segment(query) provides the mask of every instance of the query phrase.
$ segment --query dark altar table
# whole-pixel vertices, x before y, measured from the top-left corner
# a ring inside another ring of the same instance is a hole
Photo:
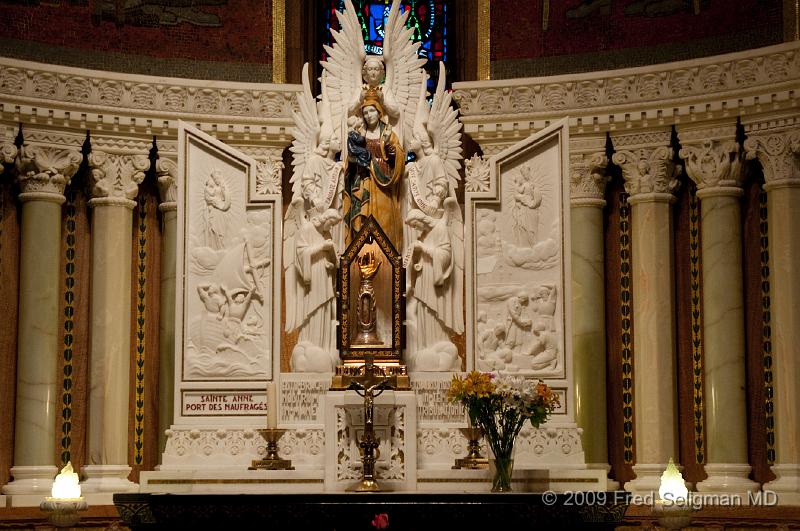
[[[552,529],[613,529],[622,523],[627,505],[627,495],[621,493],[607,493],[603,503],[573,505],[574,497],[563,495],[546,498],[539,494],[517,493],[496,494],[400,493],[344,494],[219,494],[114,494],[114,502],[123,521],[132,529],[177,529],[186,526],[218,526],[233,530],[247,524],[267,524],[268,528],[287,529],[345,530],[372,530],[377,528],[372,523],[377,515],[386,514],[390,530],[412,530],[435,529],[458,531],[473,529],[497,531],[497,526],[513,529],[542,529],[542,525],[559,526]]]

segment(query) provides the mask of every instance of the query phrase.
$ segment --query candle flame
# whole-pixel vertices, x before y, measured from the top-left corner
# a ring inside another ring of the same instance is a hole
[[[56,477],[51,492],[53,498],[66,499],[75,499],[81,497],[81,489],[79,482],[78,474],[74,472],[70,461],[66,465]]]
[[[661,482],[659,490],[659,496],[662,500],[683,503],[688,499],[688,491],[681,473],[670,457],[668,465],[661,477]]]

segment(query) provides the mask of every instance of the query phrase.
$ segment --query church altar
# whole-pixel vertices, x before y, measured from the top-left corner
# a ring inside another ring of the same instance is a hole
[[[561,401],[545,426],[523,429],[516,442],[514,488],[523,492],[608,490],[607,468],[587,466],[574,416],[571,317],[568,123],[565,118],[489,158],[466,160],[468,180],[461,183],[461,125],[446,89],[444,65],[430,103],[422,64],[395,0],[388,16],[383,56],[366,56],[352,5],[347,1],[320,79],[323,93],[314,95],[306,66],[295,113],[291,202],[285,205],[279,188],[261,178],[255,159],[183,122],[178,131],[176,332],[173,423],[166,433],[166,447],[157,470],[140,473],[142,493],[188,493],[343,492],[362,476],[359,442],[365,426],[363,399],[350,389],[334,386],[369,360],[404,383],[374,398],[374,430],[378,439],[376,477],[384,489],[399,492],[485,492],[491,485],[487,470],[452,469],[455,461],[467,454],[465,410],[445,398],[453,373],[480,369],[547,382]],[[286,470],[247,470],[268,453],[259,428],[282,429],[277,454],[294,468]]]

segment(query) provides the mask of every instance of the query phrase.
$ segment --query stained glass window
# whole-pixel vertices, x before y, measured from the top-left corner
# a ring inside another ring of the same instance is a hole
[[[450,1],[434,0],[403,0],[401,4],[403,9],[409,13],[407,27],[414,27],[413,41],[420,42],[419,56],[428,59],[426,67],[429,77],[428,90],[433,93],[438,77],[439,68],[437,62],[442,61],[448,66],[448,12]],[[382,54],[384,24],[388,17],[391,0],[351,0],[360,21],[367,54]],[[335,11],[344,11],[344,0],[324,0],[324,6],[322,10],[324,34],[323,41],[326,45],[331,43],[330,28],[339,29]]]

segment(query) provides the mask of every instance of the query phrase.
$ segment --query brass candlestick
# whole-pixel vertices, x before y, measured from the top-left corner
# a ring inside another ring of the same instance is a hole
[[[466,457],[456,459],[452,469],[481,469],[488,468],[488,459],[482,456],[480,452],[480,443],[483,433],[481,428],[470,424],[468,427],[459,429],[468,441],[468,453]]]
[[[283,429],[260,429],[256,431],[264,438],[267,444],[266,450],[267,454],[265,458],[260,460],[253,460],[249,470],[294,470],[290,460],[280,458],[278,454],[278,441],[287,430]]]

